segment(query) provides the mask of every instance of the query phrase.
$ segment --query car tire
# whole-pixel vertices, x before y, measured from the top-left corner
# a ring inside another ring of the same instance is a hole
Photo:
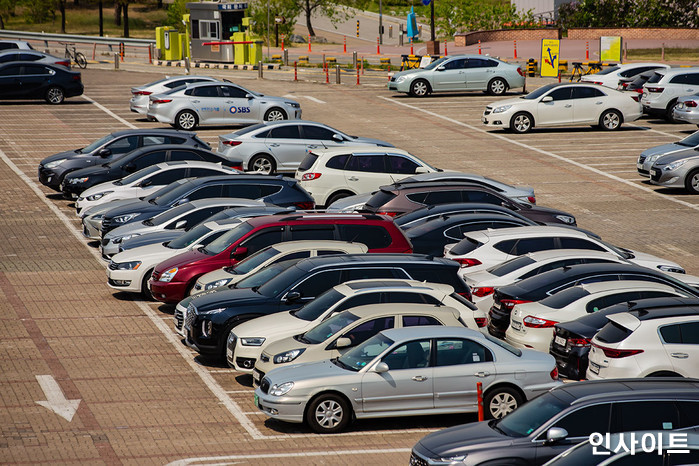
[[[153,269],[151,269],[145,274],[141,284],[141,293],[144,300],[149,301],[154,301],[155,299],[150,291],[148,286],[148,282],[152,275]]]
[[[326,207],[330,206],[333,203],[340,199],[348,197],[354,195],[354,194],[347,191],[341,191],[333,193],[331,196],[329,196],[325,204]]]
[[[680,123],[678,120],[674,119],[673,114],[675,108],[678,104],[677,100],[672,100],[668,105],[666,109],[665,115],[665,119],[670,123]]]
[[[623,122],[623,118],[621,114],[616,110],[606,110],[600,115],[599,122],[599,127],[604,130],[609,131],[615,131],[620,129]]]
[[[270,175],[274,173],[276,169],[276,164],[274,160],[271,156],[264,154],[259,154],[251,159],[248,165],[248,171],[257,174],[261,174]]]
[[[699,169],[695,169],[689,173],[685,179],[685,187],[686,191],[692,194],[699,194]]]
[[[346,400],[340,396],[332,393],[328,393],[319,396],[313,400],[308,407],[306,413],[306,421],[313,431],[323,434],[341,432],[349,423],[352,416],[352,412],[350,407]]]
[[[484,399],[484,405],[485,417],[488,419],[499,419],[510,412],[513,411],[523,403],[522,397],[518,391],[513,388],[505,386],[493,388],[486,393]]]
[[[422,79],[418,79],[411,83],[410,90],[410,95],[417,97],[424,97],[428,95],[431,91],[429,84],[426,80]]]
[[[45,95],[45,99],[49,104],[56,105],[63,103],[65,99],[65,95],[63,89],[57,86],[50,86],[47,90]]]
[[[280,107],[274,107],[269,109],[265,112],[264,119],[266,121],[280,121],[288,119],[288,117],[285,112]]]
[[[501,78],[493,78],[488,84],[487,89],[487,93],[494,96],[499,96],[504,95],[508,87],[506,82]]]
[[[193,112],[189,110],[183,110],[176,115],[175,122],[175,127],[180,130],[190,131],[195,129],[198,124],[198,119],[197,115]]]
[[[513,115],[510,123],[510,127],[511,131],[519,134],[523,134],[529,132],[534,125],[533,117],[529,113],[525,112],[520,112]]]

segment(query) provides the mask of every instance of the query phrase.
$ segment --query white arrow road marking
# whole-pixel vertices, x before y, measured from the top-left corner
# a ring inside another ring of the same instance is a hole
[[[71,400],[67,399],[55,379],[50,375],[37,375],[36,378],[42,389],[47,399],[46,401],[36,401],[36,403],[52,411],[65,419],[69,422],[71,422],[79,406],[81,399]]]

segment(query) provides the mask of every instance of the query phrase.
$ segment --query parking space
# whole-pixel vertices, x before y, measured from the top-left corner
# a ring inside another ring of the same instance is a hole
[[[83,71],[86,95],[55,107],[36,102],[0,104],[0,182],[4,195],[0,241],[0,399],[1,413],[0,462],[50,461],[104,463],[161,463],[251,462],[268,464],[405,464],[413,444],[429,431],[475,419],[471,415],[357,422],[348,433],[328,436],[314,434],[304,427],[268,421],[253,404],[250,378],[195,357],[196,353],[182,344],[172,329],[172,309],[120,293],[115,294],[106,286],[105,265],[93,245],[86,246],[72,204],[36,182],[36,166],[42,158],[65,149],[81,147],[105,134],[121,129],[162,126],[128,111],[129,88],[164,76],[145,67],[146,72]],[[352,134],[385,139],[440,168],[478,173],[516,185],[534,186],[538,203],[575,213],[579,225],[616,244],[662,256],[682,264],[691,273],[699,275],[699,241],[694,230],[699,221],[699,198],[661,189],[646,184],[636,175],[635,162],[642,149],[681,138],[695,130],[689,125],[671,125],[655,120],[641,120],[611,134],[590,128],[537,130],[523,136],[487,130],[479,123],[484,106],[494,99],[480,93],[415,99],[391,94],[381,87],[355,87],[250,79],[251,73],[226,74],[229,79],[266,94],[292,96],[302,104],[304,119],[324,122]],[[67,421],[35,402],[45,400],[37,375],[53,375],[67,400],[82,400],[72,421]],[[218,136],[236,129],[228,127],[205,127],[197,133],[215,148]]]

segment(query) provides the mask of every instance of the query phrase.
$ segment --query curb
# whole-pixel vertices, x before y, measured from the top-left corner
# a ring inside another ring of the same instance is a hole
[[[190,63],[190,68],[217,69],[244,70],[258,70],[258,65],[242,65],[218,63]],[[185,60],[171,61],[154,60],[152,64],[156,66],[175,67],[185,67]],[[281,64],[264,64],[262,69],[272,70],[281,68]]]

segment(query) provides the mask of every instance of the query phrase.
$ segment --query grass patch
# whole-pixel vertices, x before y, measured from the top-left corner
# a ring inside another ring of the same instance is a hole
[[[699,60],[699,49],[693,48],[665,48],[665,61],[695,61]],[[636,61],[641,60],[648,60],[657,61],[661,59],[662,55],[662,48],[652,48],[650,49],[629,49],[627,52],[627,59]]]

